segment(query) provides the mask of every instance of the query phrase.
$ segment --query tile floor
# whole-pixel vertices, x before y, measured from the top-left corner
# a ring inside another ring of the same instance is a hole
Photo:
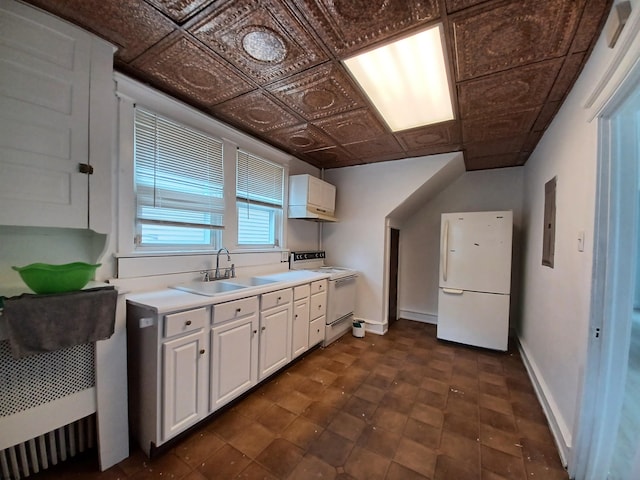
[[[96,472],[95,459],[85,458],[31,477],[35,479],[177,479],[194,480],[217,479],[281,479],[436,480],[567,479],[546,421],[516,349],[498,353],[437,341],[435,326],[400,319],[385,336],[368,335],[361,339],[347,335],[326,349],[318,349],[272,379],[236,405],[201,427],[165,454],[151,461],[137,450],[127,459],[105,472]]]

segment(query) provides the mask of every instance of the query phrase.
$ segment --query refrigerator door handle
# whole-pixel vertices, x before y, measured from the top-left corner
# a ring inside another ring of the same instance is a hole
[[[447,280],[448,258],[448,241],[449,221],[445,220],[443,232],[442,247],[442,251],[441,255],[443,260],[443,281],[446,282]]]
[[[464,290],[448,288],[442,288],[442,290],[444,293],[451,294],[462,295],[464,291]]]

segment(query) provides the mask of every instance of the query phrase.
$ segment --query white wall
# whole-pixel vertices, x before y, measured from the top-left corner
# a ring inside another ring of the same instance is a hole
[[[287,221],[286,246],[290,251],[295,251],[316,250],[320,249],[320,224],[312,221],[300,219],[290,219]],[[289,165],[289,175],[308,174],[312,175],[316,177],[320,177],[320,169],[294,158]]]
[[[327,252],[327,263],[354,268],[360,272],[357,291],[356,317],[378,325],[386,325],[385,298],[386,254],[386,217],[439,171],[451,162],[462,162],[462,153],[445,154],[329,170],[326,174],[326,180],[337,187],[336,210],[339,222],[335,224],[323,224],[323,247]]]
[[[523,353],[541,395],[562,454],[569,459],[581,398],[589,324],[592,264],[593,259],[594,219],[598,149],[597,141],[598,127],[596,120],[590,121],[590,111],[585,108],[585,102],[603,77],[610,73],[610,65],[621,42],[613,49],[608,49],[601,37],[586,66],[565,102],[524,168],[524,236],[522,322],[518,331]],[[557,206],[554,269],[541,265],[544,195],[544,183],[557,175]],[[585,251],[579,253],[577,240],[580,231],[585,231]]]
[[[437,314],[439,260],[440,218],[442,213],[454,212],[512,210],[514,221],[514,242],[512,284],[512,312],[517,311],[520,268],[520,236],[522,220],[523,167],[467,172],[460,177],[429,202],[425,204],[400,226],[399,293],[398,307],[402,318],[435,323]],[[514,322],[513,312],[510,322]]]

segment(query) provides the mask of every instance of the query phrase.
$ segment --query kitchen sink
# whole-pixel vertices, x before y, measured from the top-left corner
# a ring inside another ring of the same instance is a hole
[[[171,288],[177,289],[201,295],[210,296],[232,292],[241,289],[246,288],[247,285],[245,285],[223,281],[212,281],[210,282],[193,282],[172,286]]]
[[[261,286],[270,284],[276,282],[277,280],[258,277],[245,277],[243,278],[234,278],[222,281],[224,283],[243,286],[244,287]]]

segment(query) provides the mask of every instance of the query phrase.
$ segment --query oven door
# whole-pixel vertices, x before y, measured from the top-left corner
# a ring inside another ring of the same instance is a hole
[[[328,305],[327,324],[331,324],[340,320],[354,313],[356,293],[356,275],[345,277],[329,281],[329,292]]]

